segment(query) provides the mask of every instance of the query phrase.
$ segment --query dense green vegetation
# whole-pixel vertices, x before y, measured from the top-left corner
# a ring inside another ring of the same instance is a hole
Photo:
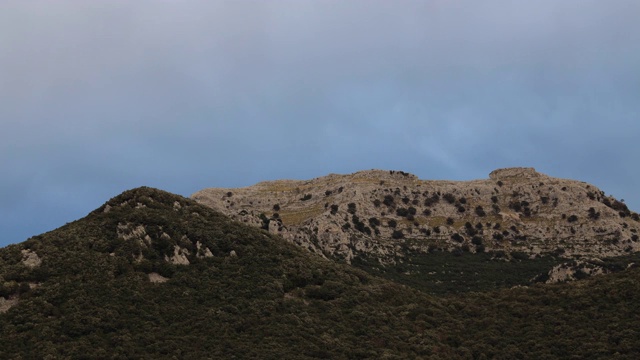
[[[440,295],[497,290],[501,288],[510,288],[516,286],[529,286],[547,279],[547,273],[555,266],[561,264],[572,264],[576,262],[564,258],[551,255],[540,256],[532,259],[521,253],[514,253],[507,255],[502,252],[480,253],[436,251],[429,253],[407,252],[408,256],[396,259],[396,263],[390,264],[381,264],[378,260],[361,256],[354,259],[351,264],[373,275],[379,276],[415,288],[432,295]],[[630,265],[640,264],[640,253],[600,259],[584,259],[584,261],[603,268],[608,272],[618,272],[626,270]]]
[[[363,257],[359,257],[352,261],[353,265],[370,273],[419,289],[424,292],[436,295],[461,293],[473,291],[488,291],[506,287],[521,286],[533,284],[536,277],[549,271],[553,266],[567,260],[548,256],[531,259],[525,257],[513,258],[506,258],[503,253],[478,253],[474,254],[465,252],[455,253],[444,251],[436,251],[428,254],[422,253],[412,253],[401,259],[396,259],[396,263],[383,265],[376,260]]]
[[[432,258],[414,255],[394,270],[376,268],[362,258],[359,264],[368,271],[316,257],[262,230],[244,226],[190,200],[151,188],[139,188],[124,193],[82,219],[19,244],[0,249],[0,298],[19,301],[0,316],[0,358],[49,359],[74,358],[171,358],[182,359],[230,358],[299,359],[326,358],[346,359],[369,358],[497,359],[608,358],[636,359],[640,354],[640,270],[633,269],[571,283],[494,290],[496,286],[518,285],[553,259],[501,261],[490,260],[490,256],[437,254]],[[411,273],[416,270],[440,272],[441,283]],[[24,265],[23,260],[35,252],[43,262],[32,268]],[[190,264],[178,265],[166,260],[183,253]],[[161,284],[148,281],[150,272],[169,279]],[[627,259],[608,262],[611,267],[622,267]]]

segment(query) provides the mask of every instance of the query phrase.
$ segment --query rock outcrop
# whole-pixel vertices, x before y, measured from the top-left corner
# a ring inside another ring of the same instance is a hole
[[[444,181],[422,180],[414,175],[400,171],[369,170],[346,175],[330,175],[306,181],[284,180],[263,182],[249,187],[232,189],[210,188],[193,194],[192,198],[241,222],[263,228],[316,253],[348,260],[359,254],[371,255],[383,260],[403,256],[408,250],[425,252],[437,249],[474,252],[491,251],[517,252],[533,256],[551,253],[567,257],[596,256],[614,256],[640,250],[638,238],[640,218],[625,205],[594,186],[583,182],[551,177],[537,172],[532,168],[511,168],[492,171],[489,179],[468,181]]]

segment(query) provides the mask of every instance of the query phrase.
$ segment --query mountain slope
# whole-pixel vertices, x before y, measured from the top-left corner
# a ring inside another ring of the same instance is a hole
[[[607,196],[595,186],[577,181],[554,178],[537,172],[531,168],[512,168],[493,171],[487,180],[461,181],[429,181],[401,171],[363,171],[348,175],[331,175],[306,181],[284,180],[260,183],[246,188],[230,189],[213,188],[200,191],[192,195],[193,199],[248,224],[263,227],[315,252],[350,260],[361,254],[378,257],[382,260],[405,255],[407,249],[425,252],[435,249],[477,252],[490,251],[523,252],[530,255],[558,253],[568,257],[583,256],[616,256],[640,250],[638,235],[640,217],[616,199]]]
[[[621,270],[638,259],[640,216],[628,209],[624,203],[606,195],[598,188],[583,182],[549,177],[530,168],[510,168],[493,171],[487,180],[461,181],[426,181],[401,171],[370,170],[347,175],[331,175],[306,181],[283,180],[260,183],[246,188],[232,189],[205,189],[192,195],[193,199],[226,214],[237,221],[265,229],[322,256],[346,261],[368,271],[432,293],[479,291],[542,282],[564,281]]]
[[[435,335],[428,331],[415,334],[406,320],[407,299],[432,313],[444,313],[441,306],[414,290],[375,279],[363,272],[319,258],[262,231],[235,223],[218,213],[187,199],[149,188],[139,188],[118,196],[85,218],[0,251],[0,293],[6,312],[0,315],[0,358],[16,358],[20,354],[41,358],[115,357],[152,358],[175,356],[182,358],[234,357],[255,358],[379,357],[385,354],[425,354]],[[369,324],[384,322],[383,328]]]
[[[266,232],[236,223],[216,212],[190,200],[155,189],[139,188],[121,194],[84,218],[53,231],[0,250],[0,358],[279,358],[296,359],[327,358],[377,358],[476,359],[605,358],[636,359],[640,354],[637,330],[640,326],[640,277],[639,268],[567,284],[544,285],[436,298],[344,265],[320,258]]]

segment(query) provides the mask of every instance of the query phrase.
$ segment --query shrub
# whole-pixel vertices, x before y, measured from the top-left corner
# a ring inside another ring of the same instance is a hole
[[[334,204],[329,208],[331,208],[330,213],[333,215],[335,215],[337,212],[339,208],[339,206],[335,204]]]
[[[389,220],[387,224],[388,224],[389,227],[394,228],[397,226],[397,222],[396,221],[392,219],[393,220]]]
[[[279,204],[275,204],[273,207],[274,212],[275,211],[279,211],[280,209],[280,208]]]
[[[516,260],[528,260],[529,258],[530,257],[526,254],[528,253],[520,252],[512,252],[511,255],[512,258]]]
[[[400,239],[404,238],[404,235],[402,231],[400,230],[394,230],[392,234],[392,238],[395,239]]]
[[[450,204],[454,204],[456,200],[455,196],[453,194],[447,193],[443,195],[443,198]]]
[[[356,204],[352,202],[348,204],[348,208],[347,212],[349,212],[351,214],[355,214],[356,212]]]
[[[372,217],[368,219],[370,226],[374,227],[380,226],[381,222],[376,218],[374,217]]]
[[[433,194],[432,196],[426,199],[425,200],[424,205],[427,207],[434,205],[438,203],[440,199],[440,196],[437,194]]]
[[[477,234],[476,228],[475,230],[473,227],[474,226],[468,226],[470,227],[466,227],[466,232],[469,236],[473,236]]]
[[[400,207],[396,209],[396,215],[403,217],[406,217],[408,214],[408,210],[404,208]]]
[[[394,203],[394,197],[391,195],[385,195],[383,202],[386,206],[392,206]]]
[[[453,225],[454,224],[454,220],[450,217],[446,219],[446,223],[449,225]]]
[[[475,209],[475,212],[477,216],[482,217],[486,216],[486,214],[482,206],[478,205]]]
[[[381,203],[382,202],[378,199],[375,199],[373,202],[374,206],[376,207],[380,207]]]
[[[265,230],[268,230],[269,228],[270,219],[266,217],[267,216],[263,213],[262,212],[259,216],[262,222],[261,228]]]
[[[371,235],[371,229],[364,224],[356,215],[353,215],[352,220],[353,224],[354,222],[354,227],[359,231],[366,234]]]
[[[575,222],[579,219],[578,218],[576,215],[572,215],[567,218],[567,219],[568,222],[573,223],[571,222]]]
[[[498,201],[498,197],[494,195],[494,196],[491,197],[491,201],[494,203],[497,203]]]
[[[414,207],[409,207],[407,210],[409,215],[415,215],[417,211]]]
[[[429,209],[425,209],[423,212],[424,215],[426,216],[430,216],[432,213],[433,212]]]
[[[460,243],[464,242],[464,238],[460,235],[458,233],[454,233],[451,237],[451,239],[455,241]]]
[[[312,197],[312,195],[311,194],[307,194],[305,195],[301,198],[299,199],[302,201],[306,201],[311,199]]]

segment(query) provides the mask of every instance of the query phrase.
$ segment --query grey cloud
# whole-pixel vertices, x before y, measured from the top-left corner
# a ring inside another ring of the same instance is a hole
[[[12,214],[0,223],[0,228],[20,239],[74,218],[124,189],[140,185],[156,186],[186,195],[207,186],[242,186],[266,179],[315,177],[332,172],[349,172],[369,168],[391,168],[414,172],[424,178],[478,178],[501,166],[534,166],[551,175],[591,181],[640,209],[640,199],[635,195],[634,180],[640,175],[634,165],[640,153],[637,145],[640,81],[637,65],[640,61],[640,2],[583,0],[520,2],[506,1],[295,1],[183,1],[36,2],[6,1],[0,4],[0,168],[3,174],[0,209]],[[39,214],[38,209],[54,209],[61,199],[69,199],[60,211]],[[47,226],[33,227],[30,218],[48,218]]]

